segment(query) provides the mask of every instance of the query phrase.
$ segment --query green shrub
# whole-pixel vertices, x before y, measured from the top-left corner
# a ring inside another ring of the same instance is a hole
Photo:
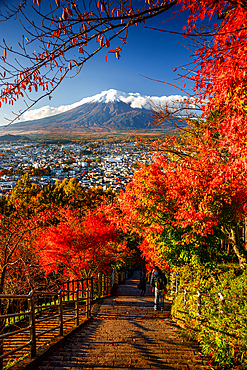
[[[181,268],[178,272],[180,280],[179,287],[179,291],[176,298],[173,303],[172,312],[173,317],[181,326],[185,328],[186,334],[200,342],[204,355],[210,358],[222,368],[231,369],[237,366],[242,369],[247,369],[247,271],[241,271],[237,269],[225,270],[220,269],[208,270],[204,268],[192,269],[189,265]],[[200,311],[198,311],[197,292],[199,290],[201,294]],[[186,300],[184,309],[184,288],[187,292],[185,296]]]

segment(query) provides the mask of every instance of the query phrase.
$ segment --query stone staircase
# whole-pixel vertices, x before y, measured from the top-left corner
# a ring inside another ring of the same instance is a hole
[[[212,369],[201,356],[199,346],[195,343],[189,342],[181,336],[181,330],[172,320],[170,316],[170,302],[165,300],[164,311],[153,311],[153,295],[148,284],[145,297],[140,297],[140,292],[137,288],[139,275],[136,271],[132,278],[128,280],[122,285],[118,286],[115,296],[104,299],[102,304],[94,306],[92,318],[72,336],[67,340],[50,355],[38,365],[38,370],[65,370],[93,369],[97,370],[122,369],[171,369],[192,370]]]

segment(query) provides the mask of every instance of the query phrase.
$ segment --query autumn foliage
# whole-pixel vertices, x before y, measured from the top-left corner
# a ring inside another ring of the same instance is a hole
[[[123,247],[118,239],[118,233],[114,225],[109,223],[103,214],[96,214],[88,213],[83,218],[79,217],[78,212],[66,208],[60,210],[57,216],[58,220],[58,224],[50,227],[38,236],[36,247],[39,258],[41,269],[47,274],[55,272],[57,274],[69,278],[81,278],[91,276],[99,272],[105,273],[109,273],[120,256],[120,251]]]
[[[183,30],[184,36],[193,39],[195,47],[193,69],[181,78],[194,83],[193,97],[202,110],[202,116],[196,120],[188,120],[188,126],[180,130],[179,136],[166,138],[153,144],[155,154],[151,166],[141,166],[130,183],[113,205],[109,196],[103,207],[100,203],[106,194],[84,193],[74,181],[60,185],[54,184],[41,191],[26,181],[27,193],[21,182],[13,192],[11,200],[22,209],[25,218],[37,217],[40,212],[49,209],[55,212],[54,222],[37,238],[36,248],[42,270],[47,274],[53,271],[71,277],[89,275],[97,270],[104,271],[124,254],[126,232],[135,235],[143,256],[150,265],[159,264],[165,266],[168,261],[171,265],[188,263],[195,265],[227,260],[229,254],[238,259],[241,269],[247,265],[247,246],[241,231],[247,216],[247,185],[246,180],[247,162],[246,143],[247,81],[246,77],[247,61],[246,41],[247,37],[247,1],[182,0],[178,1],[140,1],[137,9],[129,2],[114,2],[100,1],[93,7],[82,2],[80,6],[70,1],[50,1],[51,12],[46,14],[44,2],[39,0],[33,4],[46,28],[45,35],[37,28],[37,36],[27,35],[21,50],[28,62],[24,70],[18,64],[11,72],[7,67],[1,76],[2,88],[0,97],[2,102],[11,104],[25,93],[35,90],[49,96],[53,91],[72,70],[79,72],[83,64],[102,48],[106,48],[106,56],[113,54],[119,58],[127,38],[127,30],[132,26],[166,11],[176,4],[181,11],[188,10],[190,15]],[[160,124],[171,112],[159,107],[153,113],[154,119]],[[26,48],[34,39],[42,44],[41,52],[26,53]],[[6,44],[3,50],[2,62],[6,66],[13,49]],[[202,30],[201,22],[213,17],[216,21],[210,28]],[[15,14],[24,13],[28,2],[23,1]],[[87,53],[87,45],[96,40],[96,48]],[[71,58],[70,50],[76,51],[78,56]],[[43,71],[45,66],[49,66],[49,73]],[[111,46],[114,40],[118,41],[114,48]],[[27,204],[33,205],[29,208],[24,211]]]

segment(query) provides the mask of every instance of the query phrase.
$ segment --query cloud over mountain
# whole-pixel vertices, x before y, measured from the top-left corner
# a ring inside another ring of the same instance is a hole
[[[174,110],[181,106],[181,102],[185,106],[188,101],[188,97],[179,95],[163,96],[160,97],[156,96],[152,96],[142,95],[138,93],[126,93],[113,89],[102,92],[93,96],[84,98],[78,102],[68,105],[62,105],[56,108],[48,105],[44,106],[40,108],[31,110],[26,112],[23,116],[22,120],[27,121],[36,120],[48,117],[57,115],[68,111],[87,103],[108,103],[123,102],[130,105],[131,108],[136,109],[150,109],[150,105],[166,106]],[[190,104],[193,108],[194,101],[190,99]]]

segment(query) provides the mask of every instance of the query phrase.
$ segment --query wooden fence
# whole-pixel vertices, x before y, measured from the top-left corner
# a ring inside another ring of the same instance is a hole
[[[15,354],[19,354],[22,349],[26,347],[30,349],[26,351],[33,359],[37,354],[37,344],[39,340],[50,332],[60,336],[64,336],[64,328],[67,323],[73,323],[69,326],[78,326],[83,319],[90,318],[92,306],[96,299],[110,295],[113,287],[125,280],[126,274],[122,272],[120,273],[114,270],[110,277],[102,274],[86,279],[67,281],[60,284],[60,290],[51,292],[43,291],[33,291],[26,295],[0,295],[1,308],[0,315],[0,327],[2,327],[0,338],[0,370],[2,370],[4,364],[4,360]],[[14,340],[20,333],[26,341],[20,345],[14,345],[13,349],[3,344],[8,340],[10,345],[10,339]],[[42,329],[47,326],[46,330]],[[41,330],[37,330],[38,326]],[[49,322],[49,325],[44,325]]]

